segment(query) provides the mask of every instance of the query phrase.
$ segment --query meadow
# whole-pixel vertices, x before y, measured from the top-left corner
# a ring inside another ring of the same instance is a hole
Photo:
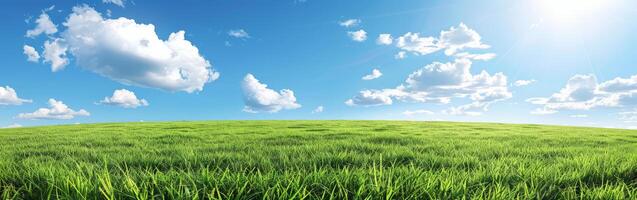
[[[637,199],[637,131],[628,130],[575,127],[478,123],[383,121],[201,121],[197,122],[154,122],[93,124],[7,129],[0,129],[0,198],[5,199]]]

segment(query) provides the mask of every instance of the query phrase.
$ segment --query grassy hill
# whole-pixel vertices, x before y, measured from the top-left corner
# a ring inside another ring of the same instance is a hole
[[[455,199],[461,198],[482,199],[637,199],[637,131],[624,130],[552,126],[473,123],[377,121],[211,121],[207,122],[118,123],[8,129],[0,130],[0,194],[2,199],[222,199]]]

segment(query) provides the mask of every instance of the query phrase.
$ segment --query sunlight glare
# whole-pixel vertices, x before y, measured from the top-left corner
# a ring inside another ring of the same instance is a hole
[[[542,0],[542,6],[545,11],[545,14],[551,19],[563,22],[573,21],[590,16],[595,15],[604,10],[607,5],[609,1],[603,0]]]

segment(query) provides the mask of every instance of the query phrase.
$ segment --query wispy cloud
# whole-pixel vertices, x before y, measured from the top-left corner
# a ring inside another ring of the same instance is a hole
[[[363,22],[359,19],[346,19],[348,20],[341,21],[340,20],[339,25],[345,27],[349,28],[350,27],[354,27],[360,25],[361,22]]]
[[[250,38],[250,35],[243,29],[235,29],[237,30],[232,30],[228,31],[228,35],[235,38],[245,39]]]

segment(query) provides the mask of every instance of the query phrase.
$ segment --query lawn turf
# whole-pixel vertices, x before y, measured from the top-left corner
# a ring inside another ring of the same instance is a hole
[[[629,130],[556,126],[482,123],[383,121],[197,121],[193,122],[157,122],[72,125],[7,129],[0,129],[0,199],[6,199],[637,199],[637,131]]]

